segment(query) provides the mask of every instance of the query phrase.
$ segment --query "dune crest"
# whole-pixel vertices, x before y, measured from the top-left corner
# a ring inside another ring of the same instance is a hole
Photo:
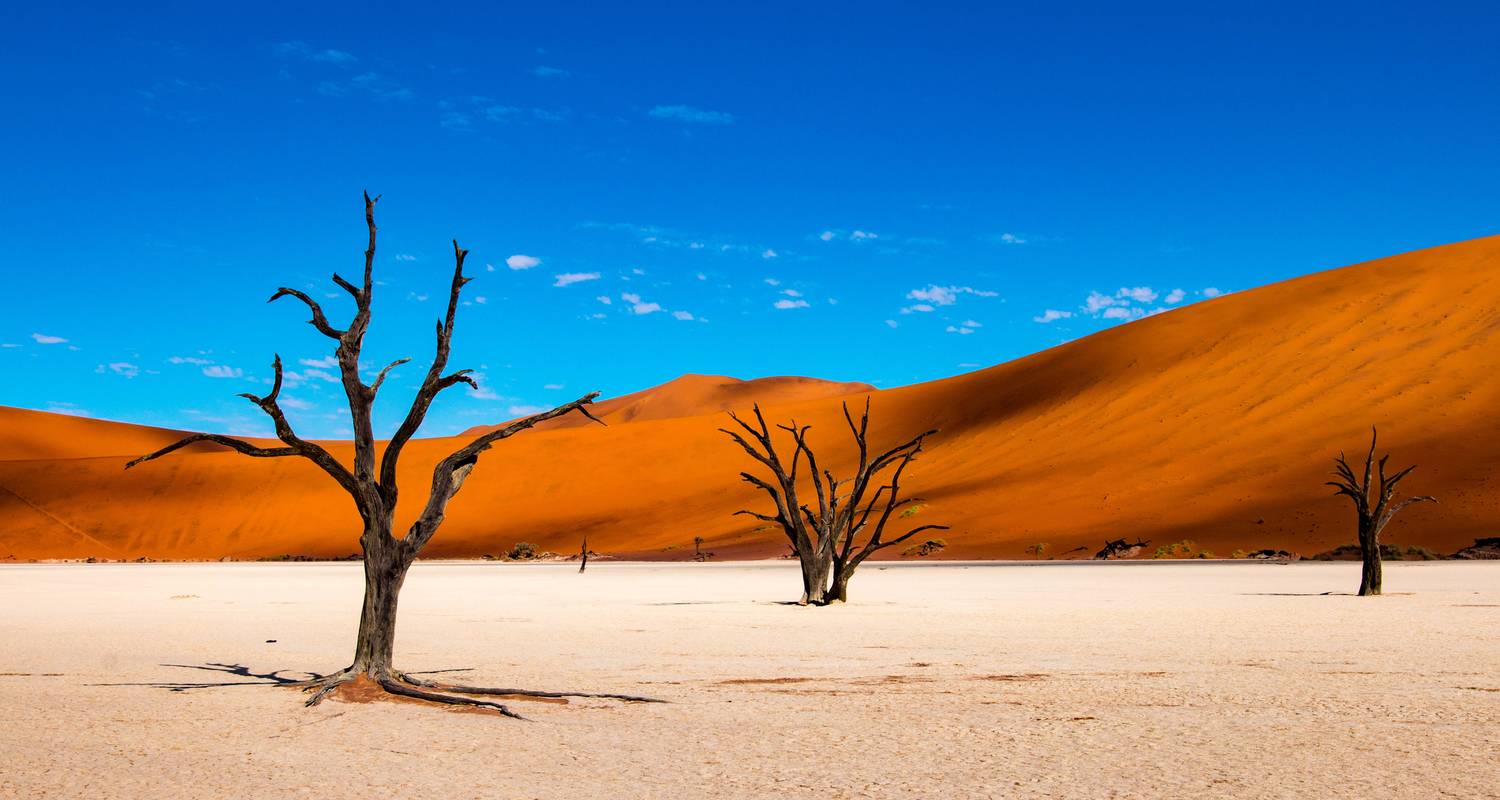
[[[597,405],[610,425],[532,431],[502,443],[504,455],[479,465],[427,552],[434,557],[502,553],[516,540],[573,553],[585,532],[593,550],[631,557],[683,558],[700,535],[717,557],[772,557],[787,550],[778,534],[731,512],[762,501],[735,479],[746,458],[717,432],[723,410],[760,402],[772,419],[810,423],[821,456],[845,442],[839,402],[872,398],[872,447],[932,426],[942,429],[904,483],[927,500],[911,523],[950,523],[942,558],[1022,557],[1025,546],[1045,542],[1056,557],[1119,537],[1149,539],[1153,548],[1187,538],[1223,557],[1236,549],[1276,548],[1312,554],[1354,540],[1350,510],[1323,485],[1336,452],[1361,448],[1373,424],[1396,461],[1420,465],[1403,488],[1437,496],[1442,505],[1415,507],[1391,524],[1385,540],[1449,553],[1500,527],[1500,430],[1491,417],[1500,400],[1500,239],[1492,237],[1367,262],[1209,300],[1110,329],[1006,364],[948,379],[888,390],[793,377],[747,381],[695,375]],[[123,460],[176,438],[176,432],[0,408],[0,557],[250,558],[283,554],[344,555],[357,550],[358,522],[346,496],[313,466],[292,460],[258,460],[207,449],[125,473]],[[456,438],[412,442],[402,469],[403,486],[426,485],[432,463],[459,445]]]

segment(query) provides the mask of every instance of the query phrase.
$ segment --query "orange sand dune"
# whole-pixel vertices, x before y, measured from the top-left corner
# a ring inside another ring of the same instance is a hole
[[[756,403],[767,406],[874,391],[876,387],[858,382],[841,383],[802,377],[771,377],[744,381],[730,377],[687,374],[661,385],[638,392],[596,402],[591,408],[592,415],[611,425],[627,422],[655,420],[702,415],[749,407]],[[586,426],[592,424],[584,417],[573,414],[543,423],[537,429]],[[477,435],[496,429],[499,425],[471,427],[464,435]]]
[[[1350,508],[1323,485],[1334,452],[1361,452],[1375,423],[1395,463],[1420,463],[1403,488],[1438,496],[1442,504],[1411,507],[1388,530],[1386,540],[1449,551],[1500,528],[1500,429],[1493,420],[1500,393],[1500,236],[1392,257],[1222,297],[1121,326],[1000,366],[932,383],[844,396],[855,403],[872,396],[874,437],[884,444],[932,425],[943,429],[905,483],[928,501],[913,521],[949,523],[947,558],[1018,557],[1030,543],[1047,542],[1055,555],[1123,535],[1164,543],[1188,537],[1221,555],[1238,548],[1276,547],[1310,553],[1353,540]],[[123,454],[148,450],[171,433],[14,410],[0,410],[6,461],[0,461],[0,557],[198,558],[349,554],[357,549],[358,528],[351,502],[313,467],[293,460],[257,460],[205,449],[122,471]],[[574,552],[584,532],[595,550],[636,557],[683,558],[698,535],[718,557],[765,557],[785,551],[779,535],[729,513],[760,500],[734,476],[750,462],[717,432],[728,392],[695,377],[603,405],[612,424],[529,432],[501,444],[481,461],[427,553],[435,557],[499,553],[521,539],[558,552]],[[811,423],[824,450],[845,442],[837,389],[810,382],[810,397],[791,390],[765,398],[768,415]],[[407,513],[414,513],[432,463],[460,444],[459,438],[414,442],[403,471]],[[848,463],[825,453],[824,462],[838,471]]]

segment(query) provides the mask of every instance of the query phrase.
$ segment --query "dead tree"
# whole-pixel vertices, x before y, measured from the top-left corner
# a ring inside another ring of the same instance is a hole
[[[586,569],[589,553],[587,543],[587,537],[585,533],[582,539],[580,557],[580,566],[579,573],[583,573]]]
[[[900,498],[900,481],[907,467],[922,450],[925,439],[938,431],[930,430],[872,457],[868,446],[869,402],[867,398],[862,419],[856,424],[845,402],[842,410],[858,452],[857,464],[853,476],[840,481],[828,469],[819,469],[815,453],[806,440],[810,427],[792,424],[775,426],[791,435],[794,447],[789,466],[777,452],[771,430],[757,405],[753,407],[756,422],[753,426],[731,412],[730,416],[749,438],[729,429],[719,429],[772,473],[769,481],[745,471],[740,478],[765,492],[773,500],[774,515],[748,510],[735,512],[780,526],[800,561],[803,584],[802,604],[822,605],[846,602],[849,581],[859,565],[876,552],[901,543],[924,531],[949,529],[943,525],[921,525],[893,539],[885,540],[885,530],[896,510],[924,501],[919,498]],[[804,461],[817,506],[801,502],[799,471]]]
[[[274,378],[268,395],[241,394],[270,417],[282,447],[261,447],[239,439],[213,434],[194,434],[126,464],[127,469],[199,442],[209,442],[258,458],[301,457],[311,461],[349,493],[362,520],[361,544],[365,577],[364,599],[352,663],[345,669],[309,682],[305,688],[313,694],[306,704],[315,705],[336,687],[363,678],[396,695],[446,704],[488,707],[508,716],[518,716],[501,704],[453,694],[553,696],[557,693],[436,684],[398,671],[392,662],[398,596],[410,566],[439,529],[449,505],[482,455],[498,442],[547,420],[576,412],[597,421],[586,408],[599,393],[591,393],[552,410],[517,420],[472,440],[435,464],[425,506],[404,535],[398,538],[393,530],[398,498],[397,467],[405,447],[418,430],[433,402],[442,391],[461,384],[479,388],[467,369],[446,373],[461,288],[471,280],[462,273],[467,252],[454,242],[455,264],[445,317],[437,323],[435,356],[403,420],[380,454],[373,433],[372,404],[391,370],[411,360],[403,357],[380,370],[368,385],[359,371],[362,345],[370,320],[377,230],[374,215],[377,200],[364,195],[368,239],[361,285],[356,285],[334,273],[331,280],[352,296],[356,309],[352,321],[342,330],[329,321],[319,303],[300,290],[280,287],[269,301],[291,296],[310,308],[312,326],[337,345],[335,351],[352,419],[354,452],[352,468],[332,456],[323,446],[297,436],[277,400],[284,380],[280,355],[273,361]],[[579,695],[634,700],[646,700],[624,695]]]
[[[1129,543],[1124,539],[1106,541],[1104,548],[1097,552],[1094,557],[1097,560],[1107,560],[1111,558],[1120,559],[1132,556],[1140,552],[1149,544],[1149,540],[1142,540],[1138,537],[1135,543]]]
[[[1414,503],[1438,501],[1430,496],[1414,496],[1391,505],[1395,490],[1400,481],[1417,466],[1412,465],[1387,478],[1386,467],[1389,455],[1381,456],[1377,466],[1374,459],[1378,433],[1372,426],[1372,439],[1365,463],[1362,482],[1348,463],[1342,451],[1336,460],[1336,481],[1330,481],[1325,484],[1335,488],[1335,493],[1349,496],[1357,511],[1358,539],[1362,560],[1361,581],[1358,596],[1380,595],[1382,591],[1382,566],[1379,537],[1385,527],[1397,512]],[[1378,474],[1378,486],[1373,483]]]

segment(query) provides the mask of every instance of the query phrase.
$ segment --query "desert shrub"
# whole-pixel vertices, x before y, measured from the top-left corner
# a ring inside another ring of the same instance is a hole
[[[1029,545],[1025,548],[1025,553],[1040,558],[1049,549],[1049,543],[1041,542]]]
[[[1160,546],[1155,550],[1153,557],[1158,559],[1190,557],[1196,547],[1196,543],[1192,540],[1182,540],[1171,544]]]
[[[1235,559],[1243,559],[1247,557],[1248,553],[1241,549],[1235,549],[1231,554],[1230,558]]]
[[[901,511],[900,516],[902,518],[909,518],[920,512],[926,506],[921,504],[918,504],[909,506]]]
[[[1216,557],[1213,551],[1203,550],[1198,553],[1197,558],[1202,559],[1212,559]]]
[[[535,545],[527,542],[518,542],[512,548],[506,556],[511,560],[530,560],[537,557],[537,550]]]
[[[902,556],[913,556],[924,557],[939,552],[947,547],[947,542],[943,539],[931,539],[920,544],[909,547],[902,552]]]

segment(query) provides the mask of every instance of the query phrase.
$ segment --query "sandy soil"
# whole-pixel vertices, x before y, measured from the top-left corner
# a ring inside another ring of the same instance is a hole
[[[362,580],[355,564],[74,565],[0,566],[0,797],[768,797],[1359,797],[1495,797],[1500,790],[1500,563],[1388,565],[1386,598],[1341,596],[1358,582],[1355,564],[1168,563],[866,566],[846,607],[811,609],[778,604],[798,583],[791,564],[598,564],[581,577],[568,566],[424,563],[407,580],[397,645],[407,670],[469,669],[473,683],[651,694],[671,702],[663,705],[516,703],[533,722],[407,704],[330,702],[305,710],[296,691],[259,682],[175,692],[143,684],[248,680],[174,665],[241,664],[256,672],[336,669],[346,663]]]
[[[1499,236],[1405,254],[1215,298],[1099,332],[1037,354],[953,378],[874,392],[871,444],[886,446],[934,426],[942,430],[902,482],[908,492],[928,499],[919,521],[949,524],[947,558],[1019,558],[1027,545],[1045,542],[1056,555],[1128,534],[1163,545],[1187,538],[1223,557],[1238,549],[1280,548],[1311,555],[1354,540],[1352,508],[1323,485],[1339,450],[1362,456],[1374,424],[1396,466],[1421,465],[1400,488],[1442,501],[1410,508],[1391,524],[1385,541],[1450,553],[1494,532],[1500,513],[1500,432],[1491,412],[1500,405],[1500,246]],[[736,476],[754,464],[716,429],[727,423],[722,410],[763,402],[772,421],[810,424],[820,463],[845,474],[852,459],[838,395],[860,403],[864,386],[785,378],[745,383],[696,375],[599,405],[610,424],[526,432],[498,446],[479,463],[426,554],[436,558],[503,553],[520,540],[560,553],[575,553],[585,532],[594,550],[643,559],[681,559],[700,535],[720,557],[764,558],[785,552],[785,539],[735,510],[768,502]],[[255,460],[205,447],[123,471],[125,461],[177,438],[170,432],[0,408],[0,558],[210,559],[295,554],[340,556],[356,551],[360,528],[350,502],[335,483],[301,459]],[[400,475],[406,499],[430,485],[431,465],[463,444],[455,439],[424,439],[407,448]],[[268,342],[301,320],[283,312],[265,317]],[[401,513],[409,521],[422,505],[410,498]],[[409,379],[384,391],[411,392]],[[350,447],[329,444],[347,462]]]

